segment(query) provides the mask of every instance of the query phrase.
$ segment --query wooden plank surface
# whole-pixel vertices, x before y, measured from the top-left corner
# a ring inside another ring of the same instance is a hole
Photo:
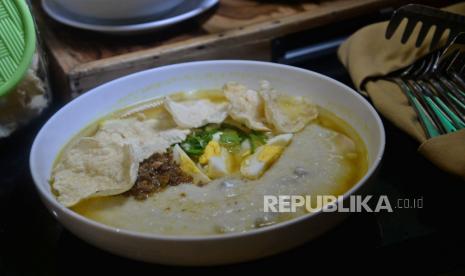
[[[332,0],[310,1],[268,1],[238,0],[221,0],[219,5],[196,20],[165,31],[139,36],[110,36],[67,27],[55,22],[44,14],[39,5],[35,5],[34,11],[46,47],[49,51],[49,58],[52,68],[52,74],[55,90],[61,91],[63,98],[74,97],[102,83],[130,73],[163,65],[195,60],[216,59],[244,59],[269,60],[271,53],[271,40],[281,36],[376,11],[386,6],[397,6],[408,1],[394,0]]]

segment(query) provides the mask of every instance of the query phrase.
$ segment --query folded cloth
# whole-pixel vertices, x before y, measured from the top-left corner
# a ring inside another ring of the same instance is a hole
[[[339,58],[348,71],[357,90],[364,95],[370,98],[376,109],[386,118],[398,127],[420,142],[419,152],[441,169],[450,173],[457,175],[465,180],[465,130],[460,131],[428,139],[419,122],[416,114],[398,85],[389,81],[378,79],[392,72],[405,67],[427,54],[432,37],[431,31],[420,48],[414,47],[415,39],[421,25],[417,25],[407,44],[401,44],[401,36],[406,24],[405,19],[395,34],[389,41],[384,36],[388,22],[383,22],[367,26],[358,31],[342,44],[338,51]],[[461,3],[444,8],[448,11],[465,15],[465,3]],[[445,35],[440,42],[444,44],[446,40]]]

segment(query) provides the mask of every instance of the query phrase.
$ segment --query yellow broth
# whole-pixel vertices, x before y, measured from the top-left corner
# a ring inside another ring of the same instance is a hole
[[[268,224],[249,223],[240,229],[232,230],[227,227],[215,224],[208,228],[200,226],[203,215],[197,215],[203,212],[214,212],[216,204],[207,202],[203,205],[196,202],[178,204],[177,200],[185,200],[184,196],[176,197],[175,193],[185,194],[189,192],[195,194],[200,192],[183,184],[182,187],[170,187],[166,190],[153,196],[144,202],[135,200],[125,195],[93,198],[82,201],[71,209],[84,216],[111,226],[144,232],[180,235],[205,235],[248,230]],[[347,123],[329,110],[319,107],[319,114],[318,119],[311,123],[336,132],[343,134],[352,139],[356,147],[356,154],[350,158],[344,158],[343,165],[348,173],[341,174],[336,180],[337,185],[333,185],[330,190],[325,190],[335,196],[343,194],[357,183],[367,171],[368,165],[367,151],[363,141],[355,130]],[[96,121],[84,129],[77,135],[63,148],[62,153],[80,137],[93,136],[98,129],[100,123],[104,120],[143,115],[144,118],[156,118],[167,113],[161,105],[144,109],[131,113],[130,111],[160,100],[153,100],[122,109]],[[207,99],[217,102],[226,101],[221,90],[206,90],[192,93],[177,93],[171,96],[175,100],[200,99]],[[241,180],[245,188],[241,192],[245,195],[253,192],[253,186],[256,185],[266,192],[266,187],[259,180],[253,181]],[[278,214],[269,225],[291,219],[306,212],[295,214]],[[198,188],[207,192],[218,193],[208,185],[221,187],[221,179],[217,179],[203,187]],[[174,212],[178,212],[178,216],[185,219],[186,223],[175,223],[172,217]],[[148,210],[146,216],[138,217],[139,213],[135,213],[134,209],[151,209],[152,213]],[[275,170],[274,165],[265,173],[263,182],[268,181],[266,175],[276,173],[271,171]],[[148,227],[154,222],[146,221],[152,215],[158,226]],[[225,204],[235,205],[229,198],[225,198]],[[199,226],[193,226],[194,221],[199,221]],[[281,169],[286,167],[282,164],[278,164]],[[235,215],[230,216],[234,219],[240,219]],[[182,205],[183,209],[178,209],[177,205]],[[163,225],[164,218],[168,222]],[[164,193],[169,194],[163,199]],[[232,177],[239,178],[237,174]],[[57,159],[61,158],[61,152]],[[142,221],[138,227],[138,221]]]

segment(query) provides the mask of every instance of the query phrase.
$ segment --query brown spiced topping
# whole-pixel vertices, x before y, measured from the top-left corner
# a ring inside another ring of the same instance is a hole
[[[180,169],[179,165],[174,162],[172,152],[169,151],[165,153],[156,153],[147,159],[140,163],[137,180],[133,187],[128,191],[125,194],[129,196],[133,196],[138,200],[143,200],[147,198],[153,193],[162,191],[164,189],[169,186],[175,186],[184,183],[189,183],[193,181],[192,177],[186,174]]]

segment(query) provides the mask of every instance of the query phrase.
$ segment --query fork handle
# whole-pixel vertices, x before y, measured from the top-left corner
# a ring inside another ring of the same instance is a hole
[[[426,133],[428,137],[428,138],[432,138],[440,135],[440,134],[437,128],[431,121],[426,112],[421,104],[412,93],[413,92],[409,91],[406,94],[410,101],[414,106],[417,111],[420,120],[424,125],[425,130],[426,128]]]
[[[444,103],[440,98],[436,96],[434,98],[437,103],[451,120],[457,129],[461,129],[465,128],[465,124],[462,119],[461,119]]]
[[[433,123],[431,118],[427,114],[427,113],[422,104],[421,104],[413,93],[410,87],[404,83],[404,81],[400,79],[394,78],[393,81],[399,85],[401,89],[404,93],[416,112],[419,121],[427,137],[428,138],[432,138],[440,135],[439,131],[435,124]]]
[[[429,96],[425,96],[425,100],[431,108],[436,115],[440,121],[446,132],[447,133],[453,132],[457,131],[457,129],[443,112],[440,108]]]

